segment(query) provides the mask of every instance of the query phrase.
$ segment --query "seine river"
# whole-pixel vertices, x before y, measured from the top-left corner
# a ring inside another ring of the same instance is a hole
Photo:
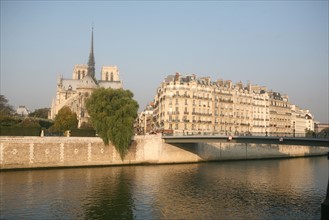
[[[109,167],[93,168],[60,169],[0,172],[0,213],[1,219],[320,219],[321,204],[325,197],[328,180],[328,161],[326,157],[268,160],[223,162],[175,165]]]

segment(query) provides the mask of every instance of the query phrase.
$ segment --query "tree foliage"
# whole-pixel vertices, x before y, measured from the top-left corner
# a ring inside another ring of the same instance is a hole
[[[29,114],[29,117],[34,117],[47,119],[48,117],[48,113],[50,109],[48,108],[39,108],[41,109],[37,109],[33,112]]]
[[[328,138],[329,140],[329,127],[326,127],[328,128],[324,128],[320,133],[319,131],[318,137],[324,138]]]
[[[58,113],[55,118],[54,125],[54,130],[57,131],[63,132],[70,129],[77,128],[78,122],[76,113],[72,112],[70,108],[68,106],[64,106],[63,108],[58,111]]]
[[[0,95],[0,115],[1,117],[11,115],[14,111],[12,106],[10,104],[9,106],[8,100],[4,95]]]
[[[94,90],[91,96],[87,101],[86,107],[89,114],[91,118],[91,121],[98,134],[106,145],[108,145],[110,140],[120,154],[122,161],[128,150],[131,143],[131,138],[134,133],[133,125],[136,117],[137,117],[138,104],[133,98],[133,93],[128,90],[119,89],[115,89],[107,88],[109,89],[101,88]]]

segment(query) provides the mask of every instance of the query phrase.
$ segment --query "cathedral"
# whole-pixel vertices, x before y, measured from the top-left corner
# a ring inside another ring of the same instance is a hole
[[[89,117],[86,108],[86,99],[90,96],[94,89],[102,87],[105,88],[122,89],[122,83],[119,77],[119,72],[117,66],[103,66],[101,70],[101,77],[98,81],[95,76],[95,64],[93,42],[93,30],[92,28],[91,39],[91,47],[88,62],[88,64],[81,64],[75,65],[72,76],[72,79],[66,79],[60,76],[57,82],[57,86],[56,97],[52,102],[51,111],[50,109],[49,118],[54,120],[56,115],[61,108],[68,106],[71,110],[77,114],[78,119],[79,123],[79,128],[84,122],[88,122]]]

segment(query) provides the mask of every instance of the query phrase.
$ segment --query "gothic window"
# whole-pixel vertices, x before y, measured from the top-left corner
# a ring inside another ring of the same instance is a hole
[[[108,72],[106,72],[105,80],[108,81]]]
[[[110,79],[110,81],[113,81],[113,72],[111,72]]]
[[[78,79],[80,79],[80,69],[78,72]]]
[[[82,77],[85,77],[85,71],[83,69],[82,73]]]

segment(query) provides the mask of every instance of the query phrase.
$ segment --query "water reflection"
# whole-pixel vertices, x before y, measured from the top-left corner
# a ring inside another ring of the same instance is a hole
[[[134,181],[134,170],[129,167],[121,167],[119,168],[107,169],[103,169],[105,175],[89,190],[87,192],[87,196],[83,204],[86,218],[89,219],[134,219],[133,210],[134,208],[132,192],[132,184]]]
[[[0,172],[0,217],[4,219],[148,219],[275,219],[320,219],[320,204],[324,200],[328,178],[328,162],[326,157],[282,160],[246,161],[177,165],[116,167],[71,169]]]

